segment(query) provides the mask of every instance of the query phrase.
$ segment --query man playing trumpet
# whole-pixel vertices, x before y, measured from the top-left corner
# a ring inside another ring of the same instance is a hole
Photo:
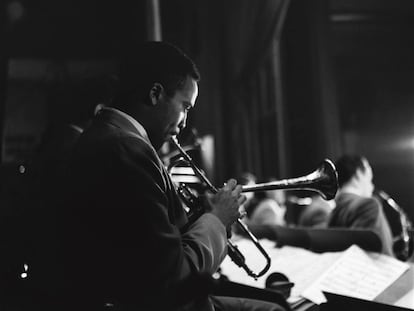
[[[163,42],[148,42],[125,58],[120,68],[119,81],[119,90],[110,107],[103,108],[92,122],[91,126],[83,132],[75,148],[69,165],[66,187],[63,192],[62,206],[57,213],[57,223],[55,235],[60,239],[54,255],[59,274],[44,265],[41,275],[45,289],[50,295],[70,296],[70,301],[76,301],[85,295],[91,303],[121,310],[254,310],[283,310],[280,306],[270,303],[247,299],[198,296],[197,282],[192,286],[184,286],[204,273],[211,275],[216,271],[226,255],[227,231],[240,215],[239,207],[246,199],[241,193],[241,186],[232,178],[217,193],[208,196],[209,209],[189,226],[185,226],[187,218],[172,181],[156,152],[165,142],[185,128],[188,111],[194,107],[198,93],[199,73],[193,61],[177,48]],[[179,288],[186,288],[187,293],[180,292]],[[54,284],[52,293],[49,284]]]

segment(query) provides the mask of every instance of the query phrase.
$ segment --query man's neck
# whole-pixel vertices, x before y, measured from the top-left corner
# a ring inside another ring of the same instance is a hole
[[[356,185],[352,184],[348,184],[343,186],[339,189],[339,193],[349,193],[361,196],[362,195],[360,189]]]

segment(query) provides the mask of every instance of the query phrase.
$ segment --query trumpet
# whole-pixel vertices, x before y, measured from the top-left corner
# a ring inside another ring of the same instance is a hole
[[[242,185],[242,192],[260,191],[281,189],[302,190],[317,191],[323,198],[328,200],[334,197],[338,188],[337,173],[334,165],[329,159],[325,159],[317,170],[306,176],[253,185]],[[245,270],[247,274],[255,279],[259,278],[269,270],[271,263],[271,259],[256,237],[251,232],[245,224],[238,218],[237,223],[246,235],[254,244],[266,260],[265,267],[257,273],[253,272],[247,265],[244,255],[239,251],[238,247],[229,240],[227,242],[229,256],[234,263]],[[169,173],[173,167],[179,163],[185,163],[193,169],[194,173],[207,188],[213,193],[217,193],[218,190],[195,164],[192,159],[179,143],[176,137],[172,137],[171,142],[177,149],[181,155],[181,157],[169,165],[168,169]],[[181,198],[190,209],[192,217],[188,217],[190,222],[194,220],[201,215],[204,211],[191,191],[183,184],[177,189]]]
[[[332,161],[328,159],[324,159],[315,171],[305,176],[262,183],[251,185],[246,185],[242,186],[242,192],[261,191],[282,189],[285,190],[307,190],[319,193],[325,200],[330,200],[334,198],[338,189],[337,172],[335,167]]]

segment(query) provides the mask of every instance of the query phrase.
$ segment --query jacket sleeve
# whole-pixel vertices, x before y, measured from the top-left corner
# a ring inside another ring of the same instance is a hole
[[[212,214],[208,213],[205,213],[194,222],[183,235],[182,239],[184,250],[187,256],[198,271],[206,271],[213,274],[218,268],[226,254],[226,244],[227,246],[226,230],[224,226],[218,218]]]
[[[370,229],[376,233],[380,237],[382,244],[382,252],[388,255],[393,256],[393,252],[392,247],[393,243],[391,230],[387,220],[383,212],[382,207],[379,201],[373,198],[364,199],[358,209],[352,227],[357,228],[363,228]]]
[[[129,202],[125,202],[121,205],[139,209],[140,214],[141,232],[131,232],[131,235],[146,235],[146,240],[151,241],[144,245],[150,255],[146,265],[153,268],[159,278],[168,280],[173,283],[187,277],[196,271],[214,273],[218,268],[226,253],[226,243],[227,239],[225,227],[216,216],[206,213],[190,226],[185,233],[181,233],[178,226],[176,216],[183,212],[181,204],[174,189],[171,188],[172,183],[165,171],[164,167],[152,148],[128,140],[121,147],[125,149],[119,159],[122,169],[122,187],[119,191],[124,192],[120,197],[127,198]]]

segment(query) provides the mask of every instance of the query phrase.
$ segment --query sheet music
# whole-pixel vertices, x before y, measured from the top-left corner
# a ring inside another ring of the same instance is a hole
[[[314,282],[317,276],[321,275],[340,255],[340,253],[332,253],[317,254],[304,249],[287,246],[269,251],[272,259],[272,272],[276,271],[285,274],[294,285],[294,286],[291,290],[291,294],[288,301],[292,303],[302,298],[301,293]]]
[[[368,300],[372,300],[390,285],[409,268],[409,265],[388,256],[379,254],[373,254],[369,255],[357,246],[353,245],[344,252],[335,263],[331,266],[309,287],[301,295],[317,304],[327,302],[321,291],[325,291],[356,298]]]
[[[291,304],[302,299],[301,294],[315,279],[325,271],[327,266],[330,266],[342,253],[329,253],[319,254],[311,252],[302,248],[287,246],[280,248],[275,248],[275,242],[267,240],[261,240],[260,243],[272,259],[271,267],[267,273],[257,280],[255,280],[247,275],[245,271],[236,266],[227,256],[221,266],[221,272],[225,275],[232,281],[251,286],[261,288],[265,288],[265,282],[267,277],[274,272],[279,272],[285,274],[290,281],[294,283],[294,287],[291,290],[291,294],[288,300]],[[246,262],[253,271],[259,271],[263,266],[263,259],[256,247],[250,240],[244,239],[235,243],[246,258]]]
[[[409,265],[386,255],[365,252],[355,245],[342,252],[330,252],[319,254],[301,248],[286,246],[279,248],[275,248],[275,243],[268,240],[261,240],[260,243],[272,259],[272,263],[268,272],[256,281],[248,276],[245,271],[236,266],[228,257],[222,262],[221,271],[232,281],[264,289],[266,278],[273,272],[279,272],[285,274],[294,284],[288,302],[292,303],[296,302],[304,297],[317,304],[327,301],[321,290],[368,300],[372,300],[383,291],[408,269]],[[245,255],[248,266],[255,271],[259,271],[263,266],[263,258],[254,245],[250,240],[240,240],[235,243]]]

